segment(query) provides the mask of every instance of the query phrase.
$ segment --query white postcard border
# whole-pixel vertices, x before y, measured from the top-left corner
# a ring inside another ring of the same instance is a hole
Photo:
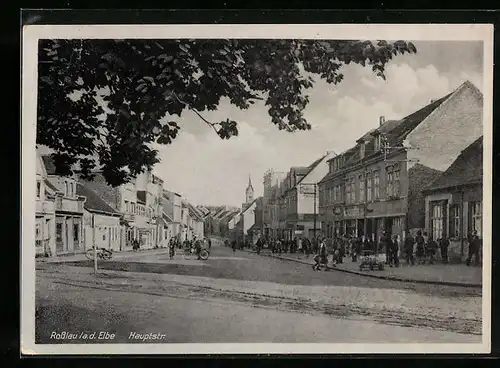
[[[35,193],[36,165],[37,65],[38,40],[46,38],[85,38],[89,39],[118,38],[252,38],[259,39],[282,38],[335,39],[388,39],[450,41],[482,40],[484,44],[483,97],[484,104],[483,123],[484,130],[483,217],[483,234],[491,234],[492,196],[492,144],[493,68],[493,24],[380,24],[288,25],[262,24],[256,25],[246,24],[242,25],[29,25],[23,27],[22,44],[22,138],[21,205],[22,210],[21,245],[21,350],[23,354],[54,354],[58,355],[91,354],[279,354],[369,353],[490,353],[491,319],[491,267],[483,267],[483,303],[482,308],[483,338],[481,344],[264,344],[260,343],[234,344],[35,344],[35,249],[34,245],[35,233]],[[484,238],[483,265],[491,265],[491,238]]]

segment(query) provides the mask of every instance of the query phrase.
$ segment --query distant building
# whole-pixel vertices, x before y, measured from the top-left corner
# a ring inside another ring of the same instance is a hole
[[[36,195],[35,230],[35,238],[36,256],[51,256],[55,254],[55,224],[56,220],[55,215],[55,196],[50,194],[50,190],[46,188],[51,186],[49,181],[44,162],[40,153],[37,148],[36,155]]]
[[[86,250],[91,249],[94,245],[99,248],[103,248],[115,251],[119,251],[123,250],[124,237],[123,226],[120,220],[122,215],[111,207],[94,192],[86,186],[79,183],[76,190],[77,194],[86,198],[84,205],[84,242]]]

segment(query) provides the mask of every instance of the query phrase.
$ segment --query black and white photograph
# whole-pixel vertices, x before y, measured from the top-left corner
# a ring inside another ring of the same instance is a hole
[[[327,25],[31,25],[23,27],[22,78],[22,217],[21,346],[23,354],[361,353],[489,353],[490,343],[493,26],[485,24]]]

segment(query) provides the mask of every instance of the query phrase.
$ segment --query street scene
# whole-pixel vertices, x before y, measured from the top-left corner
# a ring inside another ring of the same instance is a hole
[[[489,245],[483,177],[483,148],[490,145],[484,127],[484,45],[483,41],[251,39],[128,39],[80,38],[40,38],[37,46],[38,90],[36,113],[36,139],[31,196],[34,210],[33,244],[23,240],[23,257],[34,261],[34,311],[34,344],[306,343],[483,344],[483,303]]]

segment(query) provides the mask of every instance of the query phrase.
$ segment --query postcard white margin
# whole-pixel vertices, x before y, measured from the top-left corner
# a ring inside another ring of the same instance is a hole
[[[22,196],[21,200],[22,216],[21,239],[21,353],[28,355],[161,354],[300,354],[355,353],[454,353],[458,354],[473,353],[489,353],[491,348],[491,237],[484,238],[482,321],[483,334],[481,343],[473,344],[464,343],[458,344],[323,344],[286,344],[240,343],[216,344],[199,343],[185,344],[35,344],[35,249],[34,245],[35,235],[36,128],[37,106],[37,66],[38,40],[55,38],[70,39],[111,39],[115,38],[156,39],[168,38],[175,39],[198,38],[222,39],[229,38],[254,39],[286,38],[321,39],[371,39],[429,41],[483,41],[484,48],[483,91],[484,110],[483,117],[484,136],[483,213],[483,234],[491,234],[492,163],[493,79],[493,25],[489,24],[329,24],[313,25],[307,24],[285,25],[270,24],[180,25],[27,25],[22,28],[22,101],[21,170]]]

